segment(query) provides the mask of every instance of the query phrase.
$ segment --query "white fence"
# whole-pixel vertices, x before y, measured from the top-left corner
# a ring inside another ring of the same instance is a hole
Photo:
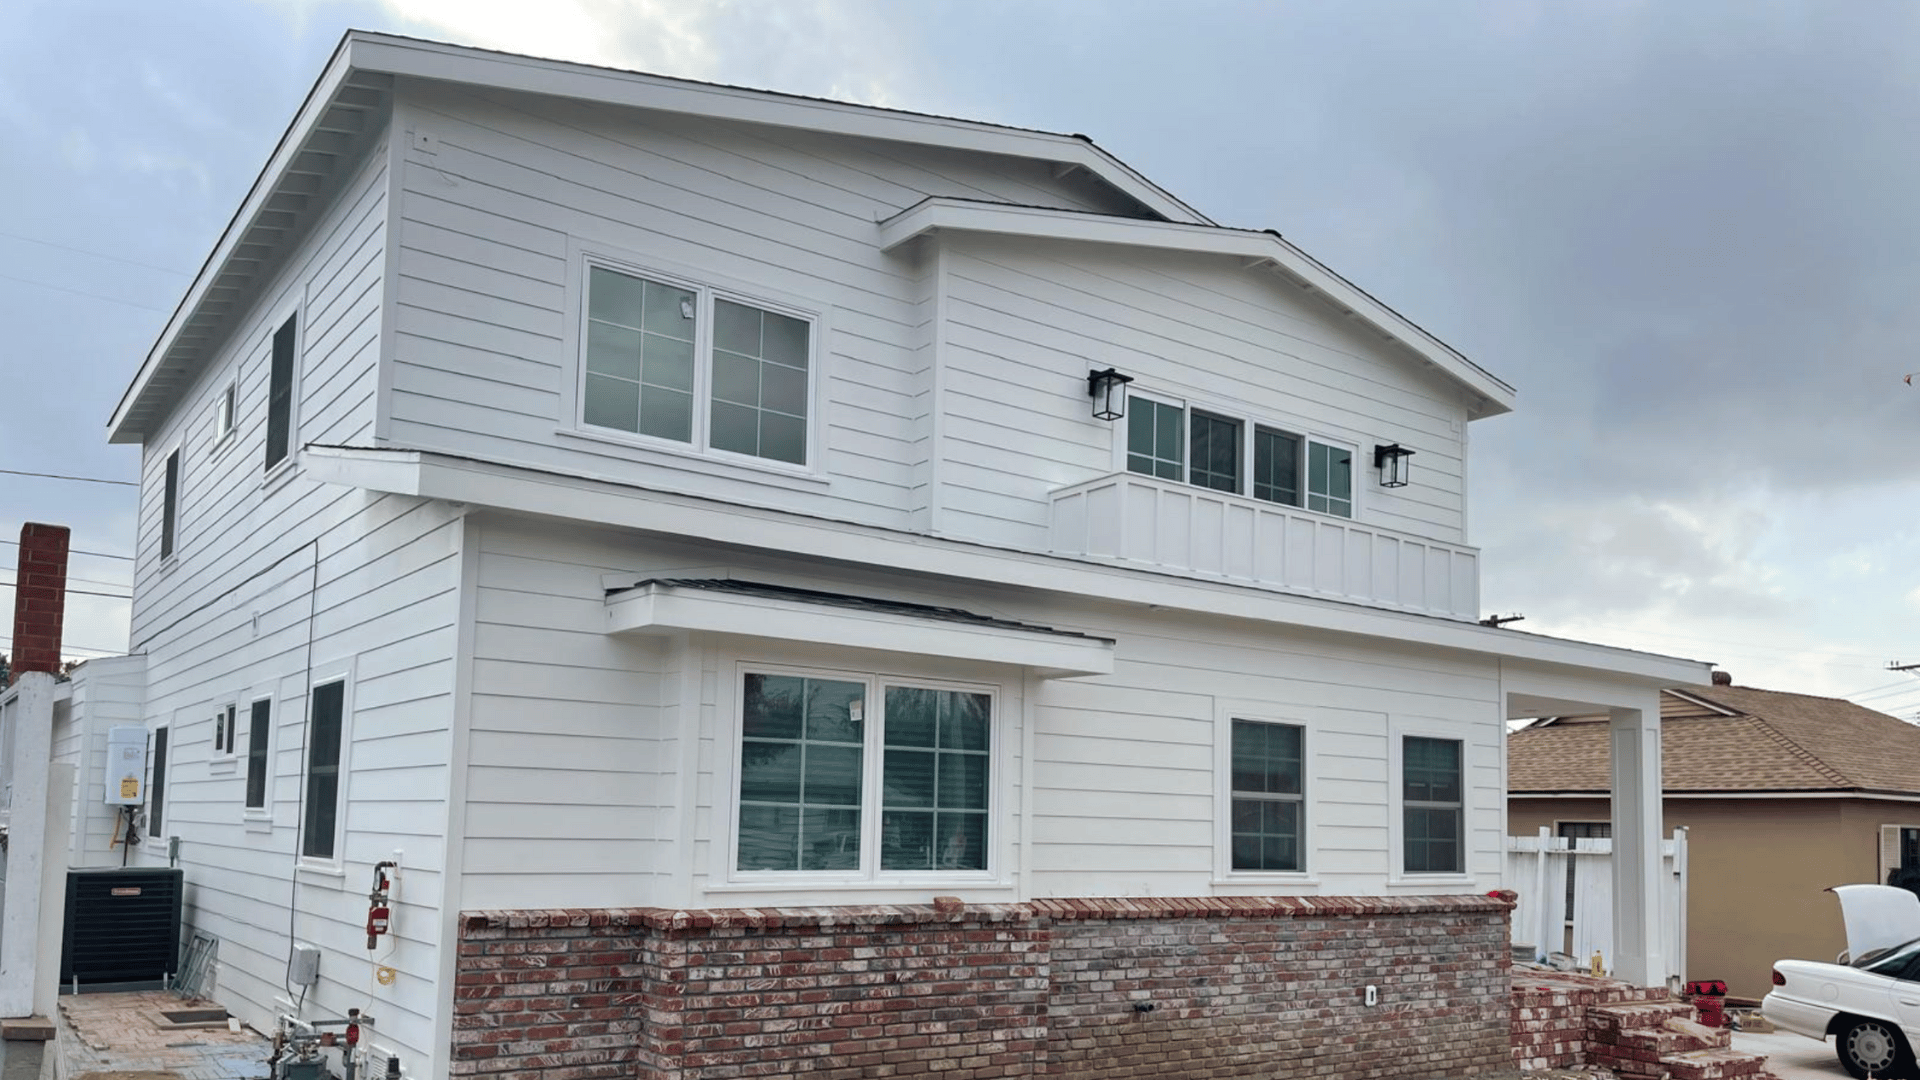
[[[1546,826],[1537,835],[1507,837],[1504,882],[1519,895],[1512,922],[1512,943],[1532,945],[1536,960],[1555,952],[1567,952],[1585,970],[1596,950],[1602,955],[1604,967],[1611,971],[1614,954],[1612,915],[1613,880],[1611,839],[1554,837]],[[1687,866],[1686,829],[1682,828],[1661,843],[1662,865],[1660,910],[1648,919],[1660,923],[1673,975],[1683,974],[1687,943]]]

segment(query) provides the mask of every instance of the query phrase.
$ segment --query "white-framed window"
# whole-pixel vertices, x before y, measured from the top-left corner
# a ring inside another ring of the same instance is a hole
[[[168,453],[163,465],[160,534],[160,558],[164,560],[172,558],[176,548],[179,514],[180,488],[180,451],[177,447]]]
[[[1354,445],[1319,435],[1304,434],[1244,416],[1129,388],[1125,438],[1125,466],[1128,471],[1342,517],[1354,517]]]
[[[578,407],[575,419],[582,429],[695,452],[802,469],[812,466],[819,318],[816,313],[676,274],[591,257],[585,262],[580,306]]]
[[[350,708],[348,677],[343,673],[318,679],[309,687],[308,714],[304,758],[300,829],[300,857],[304,861],[326,864],[340,864],[340,833],[345,810]]]
[[[273,701],[271,697],[257,697],[250,702],[247,717],[247,733],[245,749],[244,809],[250,815],[264,815],[267,811],[270,796]]]
[[[165,836],[168,809],[166,801],[170,759],[169,743],[170,725],[162,724],[152,730],[149,740],[149,769],[147,819],[147,838],[149,842],[161,842]]]
[[[1229,724],[1229,869],[1238,872],[1297,873],[1305,871],[1307,846],[1305,794],[1305,728],[1301,725],[1233,717]]]
[[[294,434],[294,405],[297,370],[299,318],[296,312],[289,315],[272,334],[269,346],[266,421],[263,472],[270,474],[290,458]]]
[[[731,875],[735,881],[771,880],[808,875],[823,881],[873,881],[929,875],[986,877],[992,870],[997,687],[881,675],[741,664],[738,669],[739,704]]]
[[[1465,796],[1464,741],[1457,739],[1402,733],[1400,737],[1399,768],[1402,868],[1405,874],[1459,874],[1465,872]]]
[[[238,706],[234,703],[227,703],[216,707],[213,719],[212,746],[212,757],[216,760],[228,760],[234,758],[237,752],[236,744],[238,716]]]
[[[215,400],[212,410],[210,438],[211,445],[210,449],[217,450],[233,435],[237,419],[237,400],[238,390],[237,383],[229,381],[223,388]]]

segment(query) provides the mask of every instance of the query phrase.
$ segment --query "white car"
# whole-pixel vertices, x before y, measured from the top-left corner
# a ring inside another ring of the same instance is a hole
[[[1905,889],[1882,885],[1846,885],[1831,889],[1840,899],[1849,948],[1833,963],[1796,960],[1777,961],[1772,972],[1773,989],[1762,1001],[1762,1015],[1778,1027],[1822,1041],[1833,1035],[1840,1064],[1855,1078],[1913,1076],[1917,1065],[1907,1031],[1920,1032],[1920,897]]]

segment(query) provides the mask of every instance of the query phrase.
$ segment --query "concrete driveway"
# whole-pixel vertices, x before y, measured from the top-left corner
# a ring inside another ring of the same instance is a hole
[[[1736,1031],[1732,1037],[1733,1050],[1767,1055],[1767,1069],[1783,1080],[1850,1080],[1837,1058],[1832,1038],[1820,1043],[1801,1035],[1784,1031],[1764,1034]]]

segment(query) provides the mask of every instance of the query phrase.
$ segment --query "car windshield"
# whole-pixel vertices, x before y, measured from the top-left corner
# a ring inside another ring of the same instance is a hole
[[[1870,951],[1852,962],[1852,966],[1879,974],[1897,976],[1906,970],[1920,952],[1920,938],[1887,949]]]

